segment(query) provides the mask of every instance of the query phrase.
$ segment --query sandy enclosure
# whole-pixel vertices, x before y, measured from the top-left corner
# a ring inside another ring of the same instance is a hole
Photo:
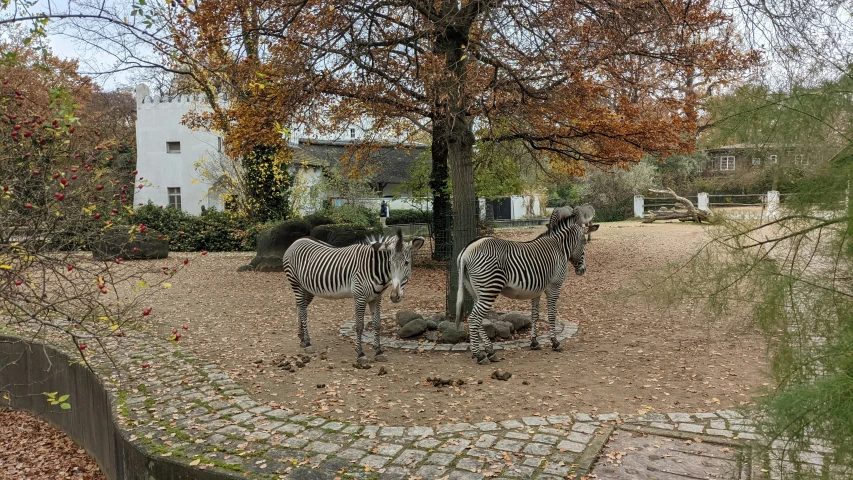
[[[518,350],[506,352],[503,362],[478,367],[468,353],[408,352],[388,350],[389,362],[366,370],[353,368],[354,342],[338,335],[339,326],[352,317],[352,300],[314,300],[309,312],[309,326],[316,352],[308,364],[289,373],[276,366],[272,360],[302,353],[298,345],[294,299],[281,273],[235,272],[252,257],[238,254],[212,254],[196,258],[171,281],[173,288],[159,290],[147,303],[153,307],[151,330],[164,338],[185,323],[188,327],[180,341],[184,347],[208,361],[220,364],[260,400],[275,402],[300,411],[342,419],[395,424],[429,424],[438,422],[500,420],[538,414],[677,411],[696,412],[750,404],[768,383],[763,340],[734,321],[723,324],[710,322],[699,305],[663,306],[659,292],[642,290],[642,280],[658,276],[670,261],[684,260],[708,238],[702,227],[678,223],[650,224],[624,222],[603,224],[587,248],[587,273],[584,277],[569,276],[558,304],[558,317],[579,323],[579,334],[564,342],[564,352]],[[440,310],[444,303],[445,271],[416,267],[402,304],[383,303],[383,312],[392,314],[401,309]],[[499,237],[529,241],[541,232],[541,228],[498,231]],[[496,310],[529,310],[529,302],[499,299]],[[462,386],[437,388],[425,379],[437,376],[466,382]],[[510,381],[497,381],[490,376],[497,367],[513,373]],[[171,263],[183,255],[172,253]]]

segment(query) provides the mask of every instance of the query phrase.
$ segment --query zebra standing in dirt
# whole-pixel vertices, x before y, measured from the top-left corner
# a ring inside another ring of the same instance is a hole
[[[411,263],[412,253],[424,245],[423,237],[415,237],[409,242],[403,242],[402,232],[398,228],[396,236],[369,240],[362,244],[339,248],[334,247],[311,237],[300,238],[287,249],[283,257],[284,271],[295,296],[298,316],[300,345],[310,354],[312,348],[307,326],[307,309],[315,296],[328,299],[353,298],[355,306],[356,348],[358,364],[365,364],[369,362],[362,349],[365,307],[370,305],[374,330],[375,361],[388,361],[380,346],[380,306],[382,293],[391,286],[391,301],[397,303],[402,300],[404,287],[410,279],[412,271]]]
[[[577,275],[583,275],[586,269],[584,229],[582,225],[590,221],[585,210],[577,213],[564,206],[564,213],[540,237],[528,242],[515,242],[492,237],[479,238],[465,247],[458,257],[459,285],[457,294],[456,321],[460,322],[464,287],[475,298],[475,304],[469,316],[469,331],[472,354],[480,364],[486,364],[495,359],[493,347],[482,325],[482,321],[500,294],[512,299],[531,299],[531,349],[541,348],[536,337],[536,324],[539,313],[539,301],[543,292],[547,298],[549,332],[553,350],[558,351],[562,348],[556,337],[556,305],[570,262],[574,267]],[[591,225],[587,231],[592,232],[598,230],[599,225]]]

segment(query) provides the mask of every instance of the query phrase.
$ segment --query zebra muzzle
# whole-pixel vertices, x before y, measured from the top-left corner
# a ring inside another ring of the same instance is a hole
[[[402,295],[400,294],[394,293],[392,292],[390,296],[391,301],[394,303],[399,303],[402,299]]]

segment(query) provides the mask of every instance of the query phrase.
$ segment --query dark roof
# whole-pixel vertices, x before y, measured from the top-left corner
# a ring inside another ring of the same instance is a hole
[[[369,158],[378,164],[378,172],[373,181],[377,183],[401,183],[409,180],[408,168],[419,156],[427,151],[426,146],[421,144],[389,144],[370,151]],[[334,141],[308,141],[300,140],[299,146],[294,150],[294,161],[316,166],[331,167],[339,167],[341,159],[354,154],[359,145],[350,142]]]

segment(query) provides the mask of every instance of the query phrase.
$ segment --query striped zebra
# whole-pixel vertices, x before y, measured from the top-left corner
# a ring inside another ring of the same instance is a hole
[[[284,253],[283,260],[284,271],[295,296],[298,316],[300,345],[310,354],[313,350],[307,326],[307,308],[315,296],[328,299],[353,298],[355,306],[355,324],[357,336],[356,348],[358,364],[365,364],[369,362],[362,349],[362,337],[366,305],[371,308],[374,331],[375,361],[388,361],[380,346],[380,305],[383,292],[391,286],[390,299],[395,303],[402,301],[404,288],[410,279],[412,271],[411,264],[412,253],[423,246],[425,240],[418,236],[407,242],[403,242],[402,231],[398,229],[395,237],[367,239],[364,243],[345,247],[337,248],[311,237],[303,237],[294,242]]]
[[[569,216],[573,213],[579,216],[581,224],[587,229],[592,225],[592,221],[595,214],[595,208],[590,204],[586,204],[573,208],[569,206],[559,207],[554,209],[550,218],[549,224],[554,224],[561,218],[564,216]],[[587,242],[591,242],[591,232],[587,231]]]
[[[583,275],[586,269],[584,230],[582,223],[587,217],[571,211],[571,207],[562,207],[569,210],[553,224],[549,224],[546,232],[530,242],[515,242],[492,237],[479,238],[465,247],[458,257],[459,289],[457,294],[456,321],[460,321],[464,286],[476,300],[469,317],[469,331],[472,354],[480,364],[486,364],[495,359],[493,347],[482,325],[482,321],[500,294],[513,299],[531,299],[531,349],[541,349],[537,339],[536,324],[539,314],[539,301],[543,292],[547,297],[549,331],[552,347],[556,351],[562,350],[556,336],[556,306],[561,287],[566,278],[569,262],[573,265],[577,275]],[[591,225],[587,231],[596,231],[600,225]]]

